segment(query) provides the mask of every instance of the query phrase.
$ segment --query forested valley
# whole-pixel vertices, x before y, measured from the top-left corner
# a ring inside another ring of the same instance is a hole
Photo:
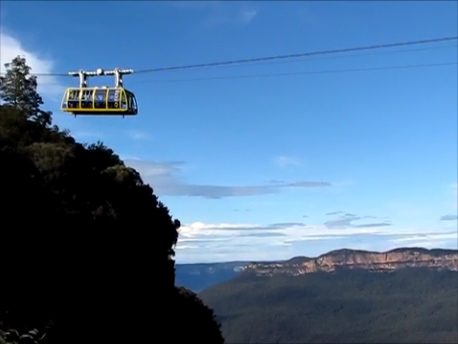
[[[458,343],[458,275],[456,271],[409,267],[390,272],[382,272],[374,273],[367,270],[353,270],[345,269],[332,273],[322,272],[293,276],[278,273],[271,276],[256,276],[251,273],[244,273],[232,279],[212,286],[199,293],[205,303],[214,309],[222,325],[222,331],[227,343],[412,343]]]

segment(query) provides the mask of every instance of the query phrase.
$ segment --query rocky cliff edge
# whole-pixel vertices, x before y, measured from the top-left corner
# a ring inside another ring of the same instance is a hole
[[[385,252],[375,252],[345,249],[338,250],[327,253],[315,258],[301,257],[295,257],[286,261],[256,263],[252,263],[245,266],[244,270],[248,272],[253,272],[259,275],[271,275],[281,273],[291,275],[298,275],[319,272],[334,272],[339,269],[361,269],[373,272],[388,272],[403,268],[429,268],[443,270],[458,271],[458,250],[433,249],[431,250],[420,248],[400,248]]]

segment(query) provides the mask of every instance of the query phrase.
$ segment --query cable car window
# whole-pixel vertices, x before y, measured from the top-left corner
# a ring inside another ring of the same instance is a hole
[[[81,108],[92,108],[92,89],[84,89],[82,95]]]
[[[95,93],[95,108],[105,108],[106,106],[106,89],[97,89]]]
[[[95,95],[95,99],[96,101],[100,101],[105,102],[106,90],[104,89],[97,89]]]
[[[108,101],[108,108],[116,109],[120,107],[120,90],[118,89],[111,89],[109,90]]]
[[[121,95],[121,108],[123,109],[127,109],[128,106],[127,103],[128,98],[127,100],[128,93],[124,92],[122,92]]]
[[[132,107],[136,112],[137,110],[137,104],[136,99],[134,95],[132,95],[131,98],[132,103]]]
[[[131,94],[130,97],[130,108],[135,111],[136,109],[135,97]]]
[[[79,106],[79,96],[80,90],[78,89],[72,89],[67,92],[69,92],[68,99],[68,107],[71,108],[78,108]]]
[[[79,101],[79,90],[70,90],[69,93],[69,100],[75,101]]]
[[[82,100],[87,101],[92,101],[92,90],[85,90],[84,89],[83,94]]]

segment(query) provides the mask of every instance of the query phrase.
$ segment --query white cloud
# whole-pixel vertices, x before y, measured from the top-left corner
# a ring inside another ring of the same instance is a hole
[[[141,173],[142,177],[148,181],[146,182],[151,182],[146,179],[153,179],[152,185],[156,187],[156,177],[161,181],[161,179],[172,179],[172,174],[180,172],[180,168],[181,162],[173,162],[165,163],[144,161],[144,160],[132,158],[125,158],[124,160],[126,164],[134,168]]]
[[[240,14],[242,22],[246,24],[250,23],[255,17],[257,14],[257,12],[258,11],[250,9],[252,10],[244,9],[246,10],[242,10]]]
[[[422,245],[430,243],[434,243],[438,241],[454,240],[456,241],[458,237],[458,233],[452,232],[447,233],[428,234],[418,235],[413,235],[408,237],[395,239],[391,240],[392,242],[399,243],[411,243],[413,242],[418,243],[422,243]]]
[[[289,156],[279,156],[275,158],[274,161],[276,165],[282,168],[290,166],[296,166],[300,165],[300,161],[298,158]]]
[[[458,232],[454,231],[452,232],[438,233],[434,233],[423,235],[414,235],[410,237],[401,238],[392,240],[394,244],[404,247],[421,247],[429,249],[436,248],[457,249]]]
[[[456,214],[446,214],[448,215],[443,215],[440,219],[440,221],[454,221],[458,220],[458,215]]]
[[[330,228],[325,225],[309,225],[297,223],[271,224],[272,225],[223,223],[213,224],[198,222],[182,225],[177,246],[179,252],[176,256],[177,263],[227,261],[241,260],[246,261],[288,259],[294,256],[304,255],[313,257],[335,249],[348,248],[383,251],[399,247],[407,247],[418,246],[428,248],[456,248],[458,240],[458,235],[456,231],[441,229],[422,229],[395,227],[372,227],[362,228],[358,227],[336,228]],[[186,249],[192,244],[193,249]]]
[[[127,133],[129,137],[133,140],[138,141],[143,141],[151,139],[151,135],[148,133],[136,130],[132,130]]]
[[[54,62],[47,58],[42,57],[39,53],[33,52],[24,47],[18,39],[9,34],[5,33],[3,28],[0,28],[0,62],[1,60],[0,72],[5,74],[5,69],[4,64],[10,62],[19,55],[25,57],[27,63],[31,68],[31,73],[33,74],[37,73],[49,74],[54,72]],[[59,83],[58,78],[54,76],[37,76],[38,86],[38,91],[43,97],[47,97],[51,100],[60,102],[65,87]]]
[[[198,246],[188,245],[181,245],[183,246],[179,246],[175,249],[179,250],[190,249],[195,249],[199,248]]]
[[[206,14],[203,23],[204,27],[213,28],[223,25],[233,24],[240,25],[246,25],[252,22],[259,12],[253,8],[248,8],[244,5],[240,6],[237,2],[225,1],[173,1],[170,5],[180,10],[197,11],[201,11]]]
[[[437,247],[448,248],[456,247],[458,236],[452,229],[441,226],[433,229],[395,226],[390,223],[386,223],[373,216],[360,216],[344,212],[334,212],[329,215],[339,215],[356,222],[359,219],[366,221],[360,224],[342,223],[338,226],[330,226],[328,220],[324,224],[284,223],[267,224],[247,223],[210,223],[196,222],[183,225],[180,229],[180,234],[178,244],[180,251],[176,258],[178,262],[208,262],[227,259],[228,260],[275,260],[287,259],[297,255],[317,256],[335,249],[347,248],[383,251],[397,247],[418,246],[429,248]],[[192,250],[184,248],[190,245],[194,246]]]
[[[253,229],[258,227],[257,225],[247,224],[229,224],[225,223],[217,224],[207,224],[200,222],[195,222],[189,225],[183,225],[180,229],[180,238],[198,238],[200,239],[205,238],[209,236],[222,234],[222,230],[226,230],[223,236],[227,238],[231,236],[237,236],[240,232],[237,230],[246,229]]]

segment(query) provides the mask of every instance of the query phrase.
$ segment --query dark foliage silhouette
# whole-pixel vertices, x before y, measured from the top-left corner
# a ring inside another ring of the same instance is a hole
[[[215,334],[200,342],[207,343],[223,343],[221,334],[215,330],[215,320],[201,309],[207,309],[194,297],[191,302],[175,289],[174,252],[173,248],[177,241],[180,222],[172,217],[169,210],[154,194],[152,188],[143,182],[138,172],[128,166],[110,149],[100,142],[88,145],[76,142],[69,133],[52,124],[52,113],[41,110],[43,102],[36,90],[37,83],[24,59],[19,57],[5,65],[8,73],[0,79],[0,198],[1,203],[0,254],[1,267],[0,288],[0,342],[64,344],[69,343],[125,343],[170,342],[175,327],[182,326],[177,319],[176,308],[192,317],[204,332]],[[188,312],[188,306],[196,311]]]
[[[212,309],[206,306],[196,294],[187,288],[181,287],[177,287],[175,291],[176,300],[174,304],[174,311],[176,315],[175,319],[180,325],[180,331],[176,331],[173,335],[174,339],[174,343],[184,343],[188,342],[190,338],[196,338],[197,342],[208,343],[224,343],[220,328],[220,324],[216,321],[216,317]]]

